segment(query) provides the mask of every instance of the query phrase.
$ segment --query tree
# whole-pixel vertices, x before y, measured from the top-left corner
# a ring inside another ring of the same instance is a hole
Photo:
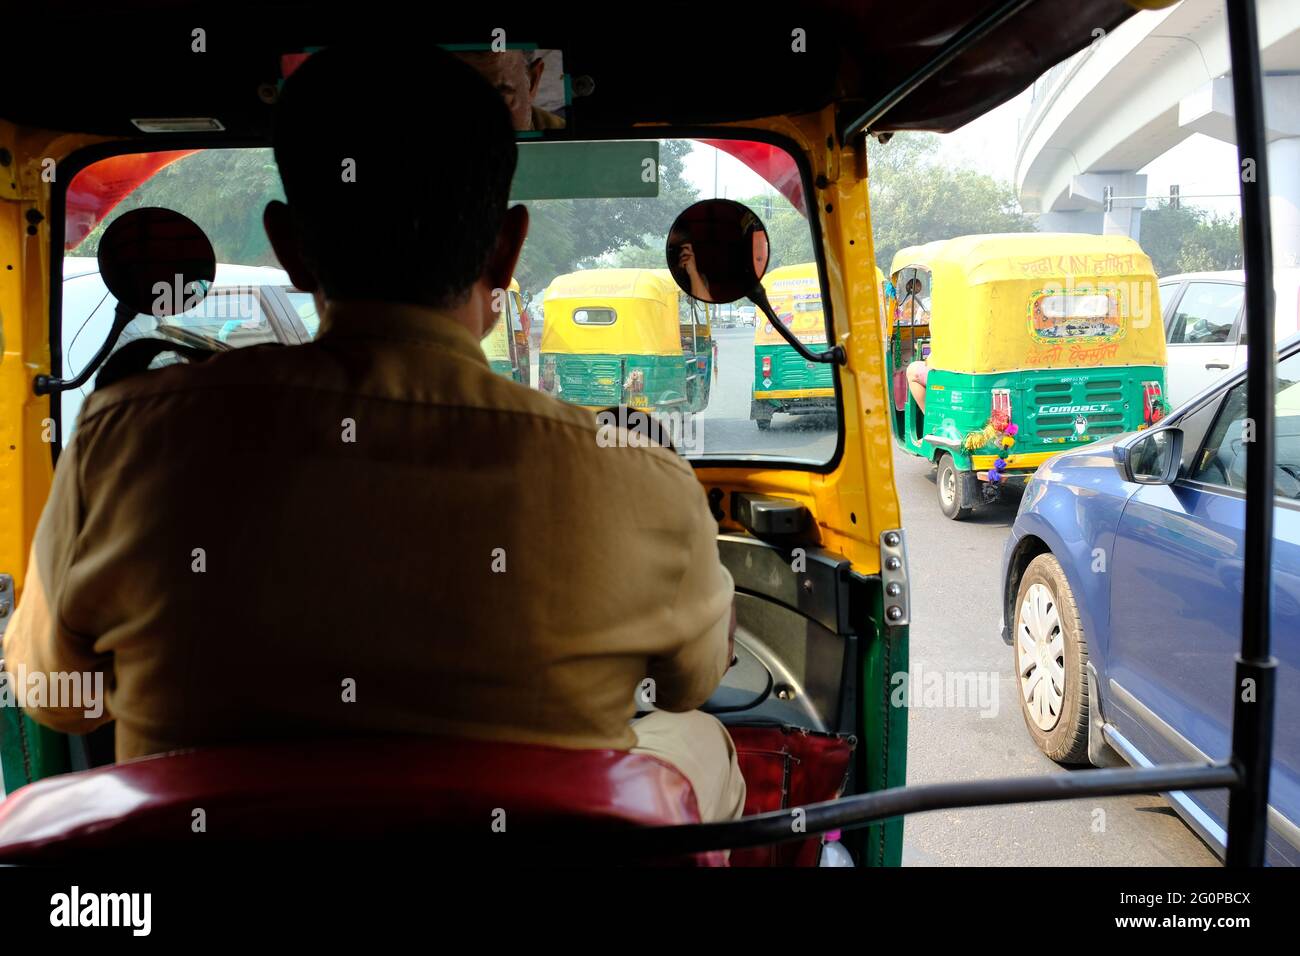
[[[161,170],[125,197],[95,229],[69,255],[95,256],[104,227],[123,212],[146,206],[160,206],[183,213],[203,229],[212,243],[218,262],[273,266],[278,264],[262,226],[261,211],[271,199],[283,199],[283,192],[271,149],[266,148],[205,150],[180,159]]]
[[[933,134],[901,134],[884,144],[868,139],[869,194],[877,263],[887,275],[895,253],[901,248],[962,235],[973,234],[1034,232],[1035,222],[1022,211],[1012,186],[976,170],[952,167],[938,161],[939,139]]]
[[[1143,210],[1140,220],[1140,244],[1151,258],[1156,272],[1159,276],[1196,271],[1218,271],[1241,268],[1243,261],[1239,220],[1234,216],[1214,215],[1205,210],[1187,206],[1175,207],[1162,200],[1155,208]]]

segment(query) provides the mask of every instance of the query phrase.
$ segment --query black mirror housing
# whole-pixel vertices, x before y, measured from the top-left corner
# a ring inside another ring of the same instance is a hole
[[[1116,469],[1125,481],[1140,484],[1170,484],[1177,478],[1181,464],[1183,431],[1173,426],[1140,431],[1117,441],[1112,446]]]

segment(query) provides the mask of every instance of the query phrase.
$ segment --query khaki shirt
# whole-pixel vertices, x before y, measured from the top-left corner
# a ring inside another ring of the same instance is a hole
[[[449,319],[415,307],[346,302],[327,309],[317,341],[297,347],[255,347],[136,376],[91,395],[60,462],[34,544],[23,598],[5,637],[5,667],[12,672],[104,672],[108,708],[98,721],[53,706],[28,711],[39,722],[74,734],[115,718],[118,759],[186,746],[312,732],[441,733],[588,748],[631,748],[635,689],[649,676],[660,709],[689,711],[705,701],[725,673],[732,581],[718,559],[715,520],[689,464],[660,447],[600,447],[593,415],[492,373],[473,334]]]

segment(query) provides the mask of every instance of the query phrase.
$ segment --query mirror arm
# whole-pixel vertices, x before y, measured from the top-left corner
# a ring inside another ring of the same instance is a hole
[[[125,327],[135,316],[135,312],[129,307],[120,302],[116,304],[113,322],[108,335],[99,349],[78,374],[73,379],[56,379],[46,375],[37,375],[34,380],[33,389],[36,396],[50,394],[80,387],[91,377],[109,355]]]
[[[779,320],[769,302],[761,283],[747,296],[763,313],[782,337],[807,361],[827,364],[846,365],[848,355],[842,345],[836,344],[824,352],[816,353],[807,348],[789,328]]]

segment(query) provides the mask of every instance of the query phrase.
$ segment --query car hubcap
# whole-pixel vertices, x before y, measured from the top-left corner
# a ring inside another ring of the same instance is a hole
[[[1027,591],[1020,609],[1017,633],[1017,652],[1019,677],[1026,710],[1038,728],[1044,731],[1051,731],[1059,721],[1064,692],[1064,639],[1056,602],[1051,591],[1042,583],[1033,583]]]

